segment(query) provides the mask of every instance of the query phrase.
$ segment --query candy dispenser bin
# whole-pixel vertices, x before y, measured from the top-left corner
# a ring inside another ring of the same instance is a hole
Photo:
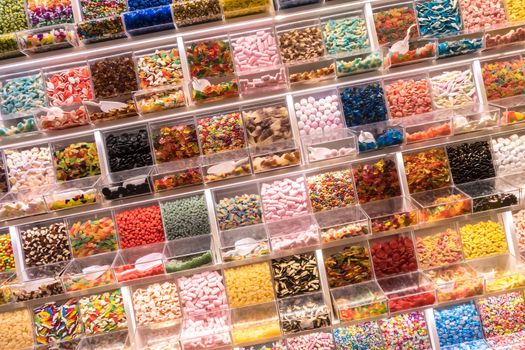
[[[520,189],[515,187],[504,180],[500,178],[492,178],[458,185],[458,189],[472,198],[473,213],[492,210],[507,207],[511,207],[516,205],[519,203],[520,195]]]
[[[461,107],[454,110],[453,123],[453,131],[455,135],[483,130],[490,130],[499,126],[503,121],[500,114],[500,110],[496,107],[491,105],[487,106],[478,104],[474,104],[465,107]]]
[[[112,265],[113,272],[117,281],[120,283],[127,281],[133,280],[164,274],[163,260],[165,256],[164,251],[165,243],[157,243],[148,245],[126,249],[119,251]]]
[[[20,277],[14,276],[6,282],[5,287],[7,287],[12,295],[13,301],[18,302],[31,300],[62,294],[64,293],[64,288],[60,279],[60,275],[66,266],[66,262],[59,263],[36,267],[26,269]]]
[[[66,292],[70,292],[84,290],[108,285],[116,283],[116,281],[111,266],[117,254],[116,252],[112,252],[89,257],[73,259],[61,275],[61,280]]]
[[[154,192],[160,192],[177,188],[201,184],[203,183],[203,176],[201,167],[202,163],[202,159],[198,157],[194,157],[196,158],[184,159],[161,164],[154,166],[150,176],[150,180],[152,184]]]
[[[395,197],[384,200],[370,202],[362,205],[362,207],[369,218],[371,225],[372,234],[398,230],[417,225],[418,221],[418,208],[406,197]]]
[[[44,28],[25,31],[18,33],[17,37],[20,48],[25,54],[32,54],[79,46],[76,29],[71,25],[56,25],[58,26],[46,27]]]
[[[223,20],[222,19],[223,17],[221,5],[219,0],[179,0],[173,1],[172,8],[174,21],[178,29],[179,28],[199,24]]]
[[[338,129],[333,131],[328,135],[318,135],[316,134],[302,137],[303,153],[308,159],[308,163],[311,163],[327,159],[342,157],[351,157],[357,155],[356,137],[352,131],[348,129]]]
[[[428,307],[435,304],[437,298],[434,285],[430,279],[420,272],[414,272],[412,273],[378,280],[379,285],[384,292],[388,300],[389,310],[390,313],[405,312],[417,309]]]
[[[85,45],[128,37],[127,36],[122,17],[119,15],[113,15],[108,17],[85,20],[78,23],[76,28],[79,41]]]
[[[438,301],[441,302],[453,301],[478,296],[483,294],[483,280],[472,267],[464,263],[460,263],[425,271],[425,273],[433,282],[436,285]]]
[[[171,5],[163,6],[142,9],[138,9],[134,11],[127,12],[122,15],[123,20],[126,31],[131,37],[160,31],[176,29],[173,21]]]
[[[270,246],[267,232],[266,225],[262,224],[257,224],[255,225],[248,226],[220,232],[220,235],[222,259],[225,263],[253,259],[268,255],[270,254]]]
[[[258,343],[277,338],[281,335],[281,330],[279,322],[279,317],[275,301],[269,303],[259,304],[241,308],[236,308],[231,310],[232,333],[233,343],[237,345],[249,343],[249,344]]]
[[[277,252],[292,251],[309,247],[315,246],[319,244],[319,229],[314,217],[311,214],[306,216],[302,216],[268,223],[267,228],[268,235],[272,251]]]
[[[388,312],[387,299],[382,290],[375,280],[363,283],[351,285],[334,289],[331,290],[332,299],[334,303],[340,322],[360,321],[385,316]],[[354,296],[351,298],[347,297],[350,295]]]
[[[213,239],[211,235],[199,235],[199,236],[183,238],[171,241],[166,244],[164,255],[164,265],[166,273],[176,273],[193,269],[197,269],[201,267],[214,265],[216,262],[213,252]]]

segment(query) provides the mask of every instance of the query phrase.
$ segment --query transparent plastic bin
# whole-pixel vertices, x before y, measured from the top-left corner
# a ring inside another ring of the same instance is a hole
[[[147,114],[180,108],[186,106],[186,98],[183,91],[182,86],[171,86],[160,87],[148,90],[144,90],[134,93],[134,97],[138,113],[142,116]]]
[[[27,54],[31,54],[45,52],[67,48],[75,47],[79,45],[76,31],[73,25],[58,25],[54,26],[36,29],[20,32],[17,35],[20,49]]]
[[[239,86],[236,77],[232,75],[227,76],[219,77],[209,77],[190,82],[189,85],[189,89],[191,93],[191,98],[194,104],[198,105],[201,104],[219,101],[231,98],[235,98],[239,96]]]
[[[226,263],[230,262],[247,260],[262,257],[270,254],[270,246],[267,232],[265,224],[257,224],[255,225],[247,226],[221,232],[220,236],[221,242],[221,250],[222,260]]]
[[[61,182],[51,186],[49,190],[45,192],[44,197],[47,207],[49,211],[54,211],[72,208],[75,207],[99,203],[101,198],[97,188],[95,185],[99,179],[99,176],[94,176],[70,181]]]
[[[224,14],[225,19],[233,18],[242,16],[258,14],[270,12],[271,8],[270,1],[268,0],[260,0],[248,2],[240,2],[240,3],[235,0],[221,0],[222,9]]]
[[[274,5],[277,10],[281,10],[291,8],[303,6],[313,4],[317,4],[321,2],[321,0],[274,0]]]
[[[439,1],[423,0],[415,0],[415,6],[417,17],[417,23],[421,36],[429,36],[442,34],[455,33],[463,29],[460,13],[460,8],[459,3],[440,0]],[[438,21],[443,24],[440,26],[436,26],[434,21]]]
[[[336,288],[331,290],[332,299],[340,322],[362,321],[368,319],[378,318],[388,314],[387,298],[375,280],[367,282]]]
[[[462,241],[464,256],[466,261],[493,256],[503,255],[509,253],[507,238],[502,217],[495,212],[487,212],[487,213],[466,218],[457,222]],[[478,242],[484,242],[480,245]]]
[[[52,107],[48,109],[42,108],[43,110],[35,115],[35,119],[39,129],[45,132],[61,130],[82,126],[86,126],[91,124],[88,113],[82,104],[73,104],[75,105],[56,107]]]
[[[0,35],[0,42],[3,46],[0,50],[0,60],[24,56],[19,46],[17,38],[16,33],[9,33]]]
[[[49,186],[48,187],[38,188],[31,190],[26,190],[15,192],[11,192],[6,194],[0,198],[0,220],[8,220],[41,214],[46,213],[47,211],[47,207],[42,194]]]
[[[351,207],[335,209],[333,210],[320,212],[315,214],[315,217],[320,229],[321,241],[324,244],[332,242],[366,236],[370,234],[371,232],[368,218],[363,210],[358,206]]]
[[[384,96],[388,110],[389,115],[389,119],[405,118],[403,120],[411,121],[410,125],[414,126],[431,122],[433,118],[423,116],[428,114],[432,114],[433,106],[431,100],[431,88],[428,73],[408,74],[405,77],[389,78],[383,80],[383,84]],[[411,95],[404,99],[399,99],[398,91],[411,88]]]
[[[517,123],[525,122],[525,95],[517,95],[519,96],[510,97],[491,101],[490,105],[500,109],[501,114],[501,125],[507,125]]]
[[[315,293],[306,295],[292,297],[284,299],[278,301],[278,305],[282,331],[284,335],[286,335],[327,327],[331,325],[330,313],[321,293]]]
[[[256,184],[247,184],[224,188],[213,191],[215,207],[215,215],[219,230],[224,231],[263,223],[262,214],[262,207],[260,191]]]
[[[506,23],[491,28],[486,30],[484,38],[485,42],[485,50],[501,48],[505,46],[514,45],[518,45],[525,41],[525,23],[521,23],[511,24]]]
[[[259,304],[240,308],[231,309],[231,317],[232,327],[231,331],[234,344],[238,345],[243,344],[252,344],[259,343],[280,337],[281,331],[279,320],[279,315],[277,311],[277,307],[275,302]]]
[[[454,109],[453,124],[453,129],[455,135],[483,130],[490,130],[499,126],[501,117],[499,109],[491,106],[485,106],[478,104]]]
[[[432,281],[436,287],[438,300],[440,303],[464,299],[482,295],[484,290],[483,285],[483,279],[477,275],[476,271],[466,263],[460,263],[425,271],[425,273]]]
[[[418,209],[407,197],[394,197],[383,200],[370,202],[362,205],[362,208],[370,219],[371,229],[373,234],[397,230],[417,225],[418,223]]]
[[[416,230],[414,233],[416,241],[416,252],[420,269],[425,270],[440,267],[461,262],[464,258],[460,235],[454,222],[446,225]]]
[[[97,101],[84,101],[84,106],[91,122],[95,124],[115,120],[138,116],[136,106],[132,96],[129,94]],[[107,109],[102,110],[102,106]],[[118,104],[113,104],[114,102],[118,102]],[[112,103],[110,105],[106,102]]]
[[[202,160],[199,156],[194,158],[186,159],[161,164],[154,166],[150,175],[150,179],[155,193],[161,192],[178,188],[202,184],[204,180],[201,167],[202,165]]]
[[[283,98],[273,103],[252,104],[241,107],[242,111],[243,120],[246,132],[247,143],[249,147],[253,148],[257,147],[270,146],[273,144],[293,139],[293,135],[289,112],[286,102]]]
[[[0,273],[0,306],[7,304],[12,302],[10,289],[9,288],[6,284],[7,281],[14,278],[15,274],[12,272],[4,272]]]
[[[355,133],[358,145],[359,153],[381,150],[390,147],[399,146],[403,144],[405,140],[404,129],[397,121],[386,121],[382,122],[374,123],[349,128]]]
[[[352,131],[348,129],[337,129],[326,135],[322,135],[314,134],[302,137],[303,154],[307,157],[309,163],[346,156],[350,157],[357,156],[356,137]]]
[[[375,275],[377,279],[410,273],[418,270],[416,255],[414,245],[414,239],[412,235],[412,231],[407,230],[393,235],[376,238],[369,240],[371,256]],[[398,264],[392,264],[394,260]]]
[[[405,53],[393,50],[391,46],[383,46],[384,64],[386,68],[401,66],[403,65],[419,63],[436,59],[437,51],[437,40],[435,39],[422,38],[409,41],[409,50]]]
[[[275,27],[279,45],[279,49],[281,57],[281,61],[285,64],[290,64],[305,63],[318,60],[325,56],[326,52],[323,40],[320,19],[311,19],[279,25]]]
[[[239,76],[249,73],[258,72],[264,72],[281,66],[280,58],[278,54],[277,39],[272,28],[258,28],[255,32],[251,31],[230,34],[230,41],[232,45],[233,53],[233,59],[236,71]],[[266,53],[265,46],[271,51],[275,47],[276,54],[271,56]],[[251,57],[259,57],[259,59],[252,62]],[[253,51],[247,56],[244,50]],[[261,48],[254,44],[257,43],[261,43]]]
[[[260,94],[264,94],[270,92],[276,92],[288,89],[287,78],[284,67],[279,66],[275,68],[268,68],[263,72],[258,72],[246,73],[239,75],[239,79],[238,83],[240,92],[242,96],[247,96]]]
[[[461,184],[457,188],[472,198],[472,208],[474,213],[479,212],[513,206],[519,204],[520,196],[520,189],[515,187],[499,177]]]
[[[428,223],[472,213],[472,199],[453,185],[448,187],[411,194],[412,199],[419,209],[419,219],[421,223]]]
[[[80,258],[106,253],[118,250],[118,240],[114,215],[111,211],[97,211],[99,212],[76,215],[66,219],[73,257]]]
[[[249,156],[249,152],[246,148],[238,150],[218,153],[203,157],[202,168],[204,182],[208,183],[243,176],[252,175],[252,168]]]
[[[330,57],[324,57],[311,62],[305,62],[291,63],[286,65],[287,76],[289,77],[290,85],[295,86],[303,84],[315,84],[321,81],[326,80],[335,79],[336,75],[336,65],[334,59]]]
[[[222,20],[223,17],[221,5],[219,0],[179,0],[173,1],[172,8],[174,21],[178,29],[179,28],[199,24]]]
[[[349,285],[358,284],[374,280],[374,277],[370,255],[370,249],[366,241],[361,241],[323,249],[323,254],[324,266],[329,288],[337,288]]]
[[[123,330],[125,331],[120,331],[97,335],[83,338],[80,342],[76,350],[98,350],[102,349],[107,350],[130,350],[131,348],[129,345],[130,340],[129,339],[128,330]]]
[[[185,41],[186,56],[191,78],[195,78],[199,79],[217,77],[229,77],[234,76],[235,72],[233,61],[233,49],[231,45],[230,38],[226,35],[222,35],[198,39]],[[201,52],[214,51],[215,55],[204,56]]]
[[[364,51],[354,52],[347,54],[338,54],[336,57],[336,73],[337,77],[341,77],[346,76],[381,70],[383,63],[383,55],[381,50],[362,50]]]
[[[117,254],[116,252],[112,252],[88,257],[73,259],[64,271],[61,278],[64,288],[66,292],[71,292],[104,286],[116,283],[116,281],[111,267]]]
[[[77,23],[77,33],[79,41],[85,45],[117,39],[126,38],[127,34],[125,30],[123,19],[119,14],[107,17],[87,20]]]
[[[415,6],[411,0],[406,2],[394,3],[390,4],[375,6],[373,8],[374,23],[379,45],[383,45],[396,42],[402,40],[406,35],[409,28],[414,25],[409,37],[413,39],[419,37],[419,31],[417,25]]]
[[[489,103],[495,100],[520,95],[522,95],[525,90],[522,83],[523,77],[523,62],[520,55],[514,55],[512,56],[500,57],[493,59],[480,61],[483,80],[486,95]]]
[[[116,173],[139,168],[144,167],[152,166],[154,162],[151,141],[147,126],[144,124],[129,128],[123,128],[115,130],[107,131],[102,132],[105,153],[107,162],[109,166],[108,173]]]
[[[182,64],[179,51],[176,44],[169,45],[136,51],[133,54],[136,67],[137,75],[139,82],[139,89],[143,91],[158,89],[162,87],[170,88],[178,86],[183,84],[183,79]]]
[[[437,36],[437,54],[438,58],[444,58],[470,54],[483,50],[485,46],[484,34],[484,30],[478,30],[474,31],[463,31]]]
[[[37,125],[35,115],[19,116],[14,115],[10,117],[4,117],[0,119],[0,139],[12,138],[17,137],[24,137],[34,135],[39,132]]]
[[[183,350],[201,350],[219,348],[224,348],[232,343],[230,332],[231,326],[230,313],[226,309],[213,312],[200,314],[188,315],[184,318],[182,330],[180,336],[180,341]]]
[[[122,15],[123,20],[126,32],[131,36],[136,36],[156,32],[175,29],[172,14],[171,5],[164,6],[160,6],[151,8],[141,9],[124,13]]]
[[[149,130],[152,137],[152,144],[154,152],[156,164],[160,164],[182,160],[186,159],[190,160],[201,155],[197,133],[197,127],[193,118],[188,118],[181,118],[174,121],[165,121],[148,124]]]
[[[101,177],[97,184],[97,186],[105,201],[111,201],[148,194],[152,193],[152,185],[150,179],[150,175],[152,171],[152,167],[143,167],[137,168],[108,174],[108,175]]]
[[[490,136],[491,151],[491,155],[494,168],[498,177],[515,174],[522,174],[525,170],[525,165],[519,160],[524,151],[521,146],[525,140],[525,131],[517,129],[507,133],[494,135]]]
[[[135,334],[136,345],[145,350],[160,350],[165,349],[180,350],[181,348],[179,341],[181,328],[181,323],[164,325],[157,327],[142,326],[144,327],[137,327]],[[120,350],[119,348],[114,350]]]
[[[6,75],[0,77],[0,108],[2,119],[15,116],[19,117],[33,114],[39,111],[41,107],[46,107],[48,104],[47,99],[46,88],[41,70],[32,70]],[[26,85],[27,89],[19,91],[18,87],[21,85]]]
[[[165,259],[164,251],[165,245],[164,243],[157,243],[153,244],[125,249],[119,251],[117,256],[114,261],[112,267],[115,277],[119,283],[127,281],[133,280],[164,274],[163,260]]]
[[[166,273],[172,273],[184,271],[212,265],[216,263],[213,251],[213,239],[211,235],[201,235],[199,236],[184,238],[172,241],[166,243],[164,263]]]
[[[101,100],[105,100],[121,96],[127,96],[138,89],[138,84],[136,76],[132,53],[126,52],[114,55],[101,57],[88,60],[88,64],[90,72],[91,83],[93,87],[93,95],[95,99]]]
[[[384,292],[388,300],[389,309],[390,313],[405,312],[412,310],[424,308],[428,308],[436,303],[436,292],[435,287],[430,279],[420,272],[415,272],[407,274],[378,280],[380,286]]]
[[[452,119],[452,110],[441,110],[423,114],[406,117],[398,120],[400,125],[402,125],[405,129],[406,143],[409,144],[424,141],[432,140],[441,138],[451,136],[453,131],[451,119]]]
[[[47,89],[47,94],[49,106],[58,107],[63,107],[76,105],[81,103],[86,100],[91,100],[93,97],[92,83],[90,78],[88,66],[84,60],[75,62],[51,67],[44,70],[44,79]],[[69,92],[69,96],[65,92],[58,89],[58,87]]]
[[[297,249],[301,249],[318,245],[320,241],[319,234],[319,228],[313,215],[308,215],[272,222],[267,224],[267,230],[272,252],[288,251],[292,251]]]
[[[22,302],[52,296],[63,294],[65,291],[59,276],[60,276],[67,264],[67,262],[62,262],[54,264],[29,268],[26,268],[20,277],[14,276],[5,282],[4,286],[8,288],[12,296],[13,302]]]
[[[300,165],[301,163],[301,152],[294,139],[290,139],[270,144],[252,147],[249,148],[254,173],[259,173],[279,169]]]
[[[479,259],[469,262],[469,264],[478,274],[484,281],[485,293],[494,293],[505,292],[525,287],[525,265],[514,257],[509,255],[504,256],[499,256]]]

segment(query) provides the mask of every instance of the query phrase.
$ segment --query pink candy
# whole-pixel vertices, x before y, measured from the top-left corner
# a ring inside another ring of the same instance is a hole
[[[461,0],[460,2],[463,19],[464,28],[470,30],[476,29],[489,28],[506,22],[506,12],[504,6],[500,0]]]
[[[317,99],[312,96],[302,99],[294,104],[296,117],[298,122],[298,127],[301,135],[322,134],[326,134],[333,130],[343,128],[342,115],[340,109],[339,100],[336,95],[329,95],[325,97]]]
[[[251,93],[256,92],[264,88],[276,88],[285,87],[285,76],[284,69],[281,69],[275,73],[269,73],[253,78],[244,77],[239,79],[239,86],[242,93]]]
[[[227,306],[227,299],[223,282],[223,277],[216,271],[210,271],[194,275],[190,277],[183,277],[178,280],[178,283],[180,291],[180,300],[186,314],[205,314],[205,313],[222,309]]]
[[[231,340],[229,332],[228,311],[223,311],[215,314],[202,316],[192,317],[185,320],[181,335],[181,342],[185,350],[196,350],[213,348],[230,344]]]
[[[332,335],[329,333],[312,333],[288,339],[287,342],[289,348],[296,350],[329,350],[333,349],[335,345]]]
[[[273,252],[274,251],[279,251],[284,250],[295,249],[305,247],[319,243],[319,235],[316,227],[312,225],[309,229],[304,231],[298,232],[288,235],[273,237],[270,239]]]
[[[233,42],[233,49],[234,60],[238,73],[253,71],[269,67],[279,65],[279,57],[277,45],[275,37],[268,32],[263,31],[259,31],[254,35],[250,35],[239,38]]]
[[[277,180],[272,183],[265,183],[262,185],[261,192],[264,215],[265,220],[269,222],[281,220],[303,215],[308,213],[308,208],[306,190],[303,176],[294,180],[290,179]]]

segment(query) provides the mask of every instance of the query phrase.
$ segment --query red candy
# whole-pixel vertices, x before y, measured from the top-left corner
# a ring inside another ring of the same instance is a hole
[[[85,100],[91,100],[93,97],[91,83],[87,66],[77,67],[52,74],[48,77],[46,82],[47,86],[47,91],[51,106],[60,106],[78,104]]]
[[[372,258],[376,276],[379,278],[391,275],[411,272],[417,270],[417,264],[412,240],[408,236],[399,235],[394,237],[390,237],[383,240],[375,241],[372,245]]]
[[[144,271],[140,271],[136,269],[134,263],[126,265],[115,267],[115,274],[118,282],[121,282],[158,275],[164,273],[164,269],[162,264],[154,266],[154,267]]]
[[[390,312],[394,312],[408,310],[416,308],[434,304],[435,302],[435,294],[432,292],[421,293],[427,291],[427,288],[423,288],[419,288],[411,289],[410,292],[413,295],[403,296],[407,292],[405,291],[399,295],[395,294],[390,295],[389,306]]]
[[[148,207],[141,207],[123,211],[116,214],[116,220],[122,248],[127,248],[139,246],[152,243],[163,242],[165,239],[160,209],[159,205],[153,205]]]

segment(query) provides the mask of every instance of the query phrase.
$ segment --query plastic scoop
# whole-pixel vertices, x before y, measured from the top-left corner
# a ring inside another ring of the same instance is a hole
[[[374,143],[376,142],[375,138],[372,133],[363,131],[361,131],[359,136],[358,141],[361,143]]]
[[[153,268],[157,266],[162,264],[162,260],[165,256],[161,253],[150,253],[136,260],[135,265],[135,269],[142,272]]]
[[[109,101],[101,101],[98,103],[91,101],[84,101],[84,103],[91,106],[98,107],[102,112],[107,113],[112,111],[113,110],[118,109],[122,109],[127,107],[127,104],[121,102]]]
[[[93,265],[82,269],[82,273],[85,274],[90,274],[89,278],[94,279],[96,279],[103,275],[108,269],[110,265],[101,265],[103,266],[97,265]]]
[[[332,153],[332,150],[328,148],[322,147],[308,147],[308,151],[309,151],[311,156],[315,157],[316,159],[329,157]]]
[[[206,87],[211,85],[211,84],[208,80],[204,79],[193,79],[192,84],[194,90],[200,91],[204,91],[204,90]]]
[[[64,112],[61,108],[57,107],[49,107],[51,108],[44,107],[40,107],[43,111],[47,112],[47,117],[49,118],[53,116],[53,117],[58,119],[63,117],[64,113]]]
[[[227,174],[232,172],[236,169],[235,168],[244,163],[247,162],[247,158],[243,158],[243,159],[236,161],[227,161],[211,166],[207,171],[208,174],[213,175]]]
[[[407,29],[407,33],[403,40],[397,42],[393,44],[389,50],[392,53],[406,54],[409,50],[410,31],[411,33],[412,28],[416,26],[417,25],[413,24]]]
[[[235,250],[237,254],[242,256],[247,255],[252,252],[254,251],[258,244],[258,241],[250,237],[246,238],[244,238],[235,242]]]

